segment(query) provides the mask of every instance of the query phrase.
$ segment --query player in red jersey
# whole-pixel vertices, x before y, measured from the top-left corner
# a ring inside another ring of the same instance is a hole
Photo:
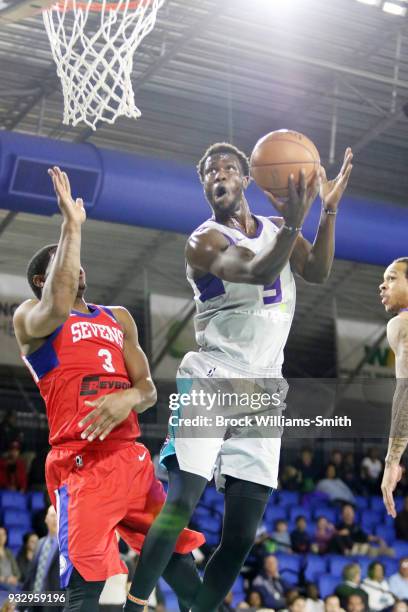
[[[50,497],[58,515],[58,535],[60,551],[61,586],[68,587],[69,612],[93,612],[99,609],[98,602],[105,580],[110,576],[128,571],[119,556],[115,529],[135,551],[140,552],[144,537],[163,504],[165,496],[161,483],[155,479],[153,466],[148,450],[135,440],[139,434],[137,415],[156,403],[156,391],[150,375],[148,362],[139,344],[136,325],[128,311],[121,307],[96,306],[85,302],[86,277],[80,262],[81,227],[86,218],[82,199],[72,200],[68,176],[55,166],[50,172],[63,218],[59,243],[45,247],[32,258],[27,271],[28,280],[36,296],[20,305],[14,316],[15,333],[24,361],[29,368],[45,400],[52,448],[46,460],[46,480]],[[186,529],[179,538],[172,559],[163,575],[179,596],[181,610],[187,610],[201,584],[190,552],[205,541],[202,534]]]

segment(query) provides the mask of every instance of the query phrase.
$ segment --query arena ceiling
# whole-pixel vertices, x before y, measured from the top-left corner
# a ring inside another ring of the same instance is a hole
[[[62,125],[62,95],[41,16],[0,25],[0,128],[77,142],[90,141],[98,146],[195,164],[205,148],[214,141],[229,140],[249,153],[256,140],[267,131],[286,127],[306,133],[314,140],[330,175],[336,172],[346,146],[352,146],[356,157],[349,193],[408,205],[408,109],[408,19],[384,13],[381,9],[350,0],[168,0],[160,12],[156,26],[136,54],[133,77],[137,103],[143,114],[139,121],[120,119],[113,126],[103,125],[95,132],[80,126],[73,128]],[[85,228],[84,259],[89,275],[89,296],[95,301],[135,304],[150,290],[170,295],[190,295],[184,279],[183,250],[186,236],[89,220]],[[299,303],[291,344],[300,351],[313,345],[324,362],[333,321],[333,295],[337,298],[338,308],[349,317],[386,321],[375,294],[382,271],[374,266],[338,261],[328,285],[310,288],[299,282]],[[28,257],[40,246],[57,238],[59,219],[0,211],[0,267],[8,273],[23,274]]]

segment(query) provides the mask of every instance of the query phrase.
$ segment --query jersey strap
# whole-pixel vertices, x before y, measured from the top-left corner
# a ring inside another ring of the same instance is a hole
[[[44,377],[46,374],[59,365],[59,361],[54,347],[53,342],[64,326],[60,325],[45,341],[38,349],[29,355],[23,356],[23,360],[32,373],[34,377],[37,381]]]
[[[200,292],[199,298],[202,303],[208,300],[219,296],[225,294],[225,288],[222,280],[211,273],[207,273],[206,275],[194,281],[197,287]]]

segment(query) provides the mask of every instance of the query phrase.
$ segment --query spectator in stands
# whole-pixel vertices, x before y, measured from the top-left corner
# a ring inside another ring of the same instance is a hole
[[[292,604],[300,595],[299,589],[295,587],[291,587],[286,592],[285,596],[286,604],[286,605],[287,610]]]
[[[395,527],[396,537],[402,540],[408,541],[408,496],[404,498],[403,509],[398,513],[394,523]]]
[[[4,590],[14,591],[19,581],[20,575],[17,563],[11,550],[6,547],[7,539],[7,531],[5,527],[0,527],[0,587]]]
[[[1,433],[0,442],[0,455],[8,450],[12,442],[18,441],[18,442],[22,443],[23,438],[23,434],[18,430],[17,425],[17,414],[15,410],[9,408],[5,413],[0,423],[0,429]]]
[[[256,532],[256,539],[252,550],[252,554],[254,554],[258,557],[261,563],[265,555],[273,553],[277,550],[277,546],[273,538],[272,534],[270,534],[266,525],[263,521],[259,526]]]
[[[379,458],[378,450],[375,446],[369,449],[367,455],[363,459],[360,466],[361,474],[361,479],[363,486],[367,493],[372,494],[378,494],[378,490],[380,483],[380,477],[382,473],[383,467],[382,461]]]
[[[346,612],[366,612],[368,608],[367,609],[367,604],[362,596],[358,593],[354,593],[349,596],[346,603]]]
[[[313,490],[318,479],[319,474],[318,469],[315,464],[313,452],[310,448],[302,448],[300,456],[295,463],[295,467],[300,475],[301,477],[301,488],[302,492],[307,493]]]
[[[342,467],[339,476],[351,490],[355,493],[361,493],[361,484],[360,480],[355,463],[354,454],[355,453],[349,452],[344,455]]]
[[[281,487],[286,490],[292,491],[296,491],[300,490],[302,479],[301,473],[292,465],[287,465],[283,467],[279,480]]]
[[[10,444],[6,457],[0,458],[0,488],[1,488],[23,492],[27,489],[27,476],[25,463],[20,457],[20,451],[21,449],[19,441],[15,441]]]
[[[24,535],[23,540],[23,544],[16,558],[20,573],[20,579],[22,583],[24,583],[31,569],[33,562],[34,557],[38,544],[39,539],[37,534],[33,532],[29,532]]]
[[[311,544],[311,539],[307,531],[307,524],[306,520],[304,516],[298,516],[296,520],[296,528],[292,531],[291,536],[291,542],[292,550],[296,553],[305,553],[309,552]]]
[[[306,608],[306,600],[303,596],[298,596],[289,606],[288,608],[289,612],[305,612]]]
[[[318,517],[315,531],[311,547],[312,552],[320,554],[323,554],[327,552],[330,542],[334,535],[336,531],[334,525],[325,517]]]
[[[389,579],[389,584],[391,592],[399,599],[408,602],[408,557],[404,557],[400,559],[399,566],[399,572],[392,575]]]
[[[290,535],[288,531],[288,522],[282,519],[280,519],[275,521],[275,531],[272,532],[271,536],[277,545],[277,551],[281,551],[290,553],[292,552],[291,543],[291,539]]]
[[[333,464],[335,467],[337,474],[341,473],[343,469],[343,453],[338,449],[334,449],[331,453],[329,461],[329,463]]]
[[[288,589],[288,585],[281,578],[279,574],[278,561],[274,555],[267,555],[264,560],[263,569],[262,573],[255,577],[252,584],[253,588],[259,591],[264,600],[266,606],[275,610],[280,610],[286,608],[285,593]]]
[[[246,599],[246,603],[248,603],[250,609],[255,611],[260,610],[269,610],[269,608],[266,608],[265,605],[263,598],[260,592],[256,590],[250,590]]]
[[[45,478],[45,463],[46,457],[51,447],[46,446],[37,452],[31,463],[28,478],[28,486],[30,490],[42,491],[46,491]]]
[[[394,605],[391,612],[408,612],[408,604],[404,601],[397,601]]]
[[[305,612],[324,612],[324,603],[320,596],[318,588],[316,584],[311,582],[306,584],[306,603]]]
[[[384,565],[376,560],[369,565],[367,578],[361,583],[361,587],[368,595],[368,603],[370,611],[377,612],[392,607],[396,599],[391,593],[389,585],[385,577]]]
[[[340,601],[337,595],[328,595],[324,600],[324,612],[344,612],[344,610],[340,605]]]
[[[361,579],[361,571],[360,566],[356,563],[350,563],[345,566],[342,574],[343,582],[336,587],[335,594],[339,597],[341,606],[347,610],[348,600],[349,596],[356,594],[362,596],[366,609],[368,606],[368,594],[360,587]]]
[[[14,612],[16,609],[16,607],[14,603],[9,601],[5,601],[1,607],[0,610],[0,612]]]
[[[219,605],[218,612],[235,612],[235,609],[232,604],[233,600],[233,593],[234,592],[230,591],[229,592],[224,599],[224,600],[220,607]]]
[[[386,555],[393,556],[393,552],[380,537],[370,534],[366,534],[360,526],[355,522],[355,511],[352,505],[346,503],[342,509],[341,520],[336,527],[337,531],[329,545],[330,552],[336,552],[342,554],[359,554],[363,555],[367,554],[376,555],[382,554]],[[370,544],[378,544],[378,547],[371,547]]]
[[[324,493],[329,497],[330,501],[348,502],[354,505],[356,501],[354,495],[351,490],[341,479],[337,477],[337,473],[334,464],[329,463],[326,468],[325,477],[318,482],[316,486],[316,491]]]
[[[59,571],[60,567],[58,541],[57,538],[57,516],[54,508],[52,505],[48,508],[45,520],[48,532],[47,535],[39,540],[36,554],[34,558],[31,570],[24,584],[24,590],[39,593],[46,591],[55,591],[59,590]],[[32,612],[48,612],[48,607],[35,607]]]

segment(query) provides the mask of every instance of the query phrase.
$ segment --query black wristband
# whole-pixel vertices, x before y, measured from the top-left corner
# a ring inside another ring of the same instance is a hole
[[[322,207],[324,212],[328,215],[332,215],[333,216],[337,215],[337,210],[334,211],[330,209],[326,208],[324,206]]]

